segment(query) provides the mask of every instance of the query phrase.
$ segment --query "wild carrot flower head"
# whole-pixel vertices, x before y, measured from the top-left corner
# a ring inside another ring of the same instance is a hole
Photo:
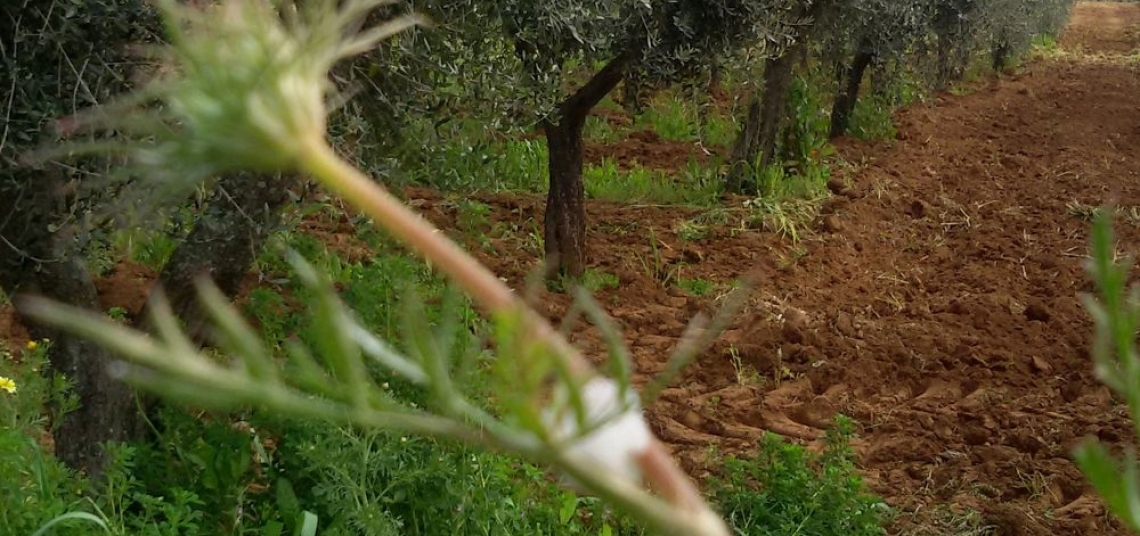
[[[203,6],[171,0],[154,0],[166,20],[169,46],[157,51],[163,66],[148,86],[124,100],[61,121],[60,128],[64,135],[78,130],[109,127],[127,134],[133,140],[124,148],[140,167],[195,181],[232,170],[275,172],[295,169],[297,150],[306,144],[323,141],[326,129],[326,102],[332,89],[328,76],[329,69],[340,59],[366,51],[387,37],[421,21],[416,16],[404,16],[359,33],[352,31],[371,10],[392,0],[346,0],[338,9],[336,0],[315,0],[301,3],[267,0],[223,0]],[[70,151],[106,151],[108,144],[71,147]]]

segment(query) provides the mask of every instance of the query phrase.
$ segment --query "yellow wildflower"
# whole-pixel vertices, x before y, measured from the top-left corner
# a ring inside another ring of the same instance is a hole
[[[34,350],[38,347],[38,343],[34,340],[29,340],[26,344],[26,349],[29,350]]]
[[[17,384],[11,379],[0,375],[0,389],[7,391],[9,393],[15,393],[17,389]]]

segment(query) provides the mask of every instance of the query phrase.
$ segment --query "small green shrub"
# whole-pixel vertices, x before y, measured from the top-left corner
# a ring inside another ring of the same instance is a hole
[[[474,200],[467,198],[462,198],[456,201],[457,219],[457,223],[465,232],[474,232],[485,231],[489,224],[490,220],[491,209],[490,205]]]
[[[701,136],[703,144],[708,147],[728,147],[735,141],[739,128],[737,124],[731,115],[715,113],[710,113],[706,117],[702,127],[703,130]]]
[[[713,500],[725,514],[736,534],[749,535],[878,536],[884,534],[884,524],[888,520],[889,508],[879,499],[867,493],[854,465],[854,454],[849,444],[852,433],[852,422],[844,417],[839,417],[827,436],[826,446],[820,454],[814,455],[804,448],[770,434],[762,439],[754,459],[726,458],[723,465],[723,474],[710,482]]]
[[[827,89],[831,86],[825,82],[823,74],[817,70],[808,74],[795,77],[790,88],[789,100],[790,114],[792,118],[789,134],[782,151],[790,161],[801,163],[801,167],[813,163],[833,152],[829,142],[830,116],[827,112],[830,96]]]
[[[587,140],[605,143],[612,143],[620,141],[626,137],[626,129],[622,129],[614,126],[611,122],[604,117],[592,115],[587,118],[583,133],[583,137]]]
[[[434,187],[445,191],[504,190],[542,192],[548,187],[547,151],[545,141],[541,139],[509,140],[492,142],[486,141],[486,132],[481,130],[477,136],[455,138],[438,144],[426,145],[419,150],[415,159],[405,164],[405,181]]]
[[[636,127],[653,129],[661,139],[675,141],[698,141],[701,128],[696,107],[688,100],[683,98],[674,91],[664,92],[657,98],[653,99],[652,105],[634,121]]]
[[[691,241],[701,240],[709,236],[709,230],[708,226],[700,222],[695,218],[679,222],[674,228],[674,232],[680,240]]]
[[[879,139],[893,139],[897,132],[893,122],[893,115],[895,108],[886,99],[876,96],[870,96],[859,99],[852,114],[849,132],[855,138],[870,140]]]
[[[692,295],[698,297],[710,294],[715,289],[715,284],[709,280],[701,278],[690,278],[680,277],[675,280],[677,286]]]
[[[10,352],[0,345],[0,377],[4,377],[6,389],[0,390],[0,476],[0,530],[2,534],[30,534],[53,518],[79,507],[86,483],[45,452],[39,441],[46,435],[43,407],[49,397],[51,383],[41,373],[41,368],[47,363],[43,352],[27,351],[19,363]]]
[[[375,431],[332,429],[325,425],[293,422],[280,424],[284,431],[275,471],[289,481],[297,503],[316,512],[322,521],[322,535],[386,535],[597,534],[622,528],[630,522],[608,516],[601,506],[561,490],[554,481],[534,466],[511,458],[449,442]]]

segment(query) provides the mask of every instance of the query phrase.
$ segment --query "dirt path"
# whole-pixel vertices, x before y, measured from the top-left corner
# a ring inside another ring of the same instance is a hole
[[[1062,39],[1062,44],[1067,50],[1082,50],[1092,53],[1133,53],[1140,42],[1140,13],[1134,6],[1121,2],[1083,2],[1074,9],[1068,29]]]

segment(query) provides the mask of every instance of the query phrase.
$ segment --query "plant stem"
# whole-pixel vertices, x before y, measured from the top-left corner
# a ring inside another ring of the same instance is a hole
[[[593,366],[544,319],[534,311],[488,269],[464,251],[437,228],[418,214],[408,208],[381,185],[342,159],[323,140],[313,139],[303,144],[298,159],[301,168],[364,212],[428,261],[449,275],[479,303],[493,314],[517,314],[530,336],[548,345],[575,380],[586,380],[595,373]],[[652,487],[664,495],[668,502],[688,513],[683,515],[715,516],[696,487],[668,453],[663,445],[655,437],[639,460]],[[721,521],[720,527],[701,532],[708,534],[729,534]]]
[[[564,359],[568,370],[583,381],[593,374],[593,367],[581,354],[559,337],[549,324],[528,311],[526,304],[488,269],[464,251],[432,224],[406,206],[379,184],[342,159],[326,144],[320,140],[304,144],[299,159],[301,167],[325,185],[355,205],[431,263],[449,275],[480,304],[493,314],[520,314],[522,320],[532,336],[549,344],[558,356]]]

